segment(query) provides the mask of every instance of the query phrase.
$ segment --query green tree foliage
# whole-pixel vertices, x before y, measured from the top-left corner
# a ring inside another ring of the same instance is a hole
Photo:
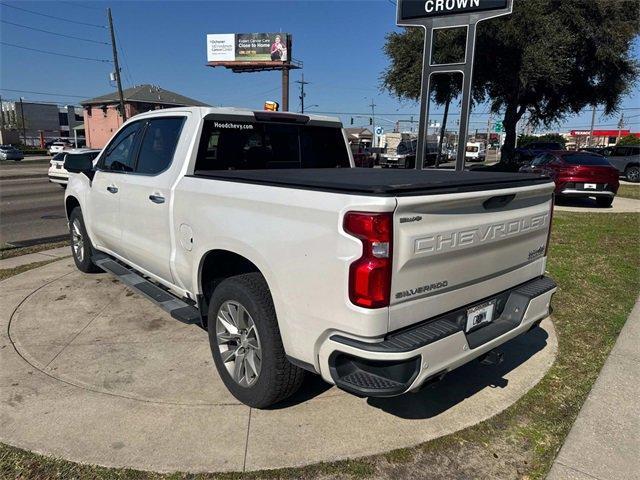
[[[554,133],[546,134],[541,136],[527,135],[521,134],[523,135],[518,136],[518,147],[524,147],[532,143],[543,142],[547,142],[560,143],[564,147],[566,144],[566,139],[562,135]]]
[[[624,146],[633,145],[633,146],[640,145],[640,138],[637,137],[633,135],[626,135],[620,139],[617,144],[618,145]]]
[[[503,159],[512,158],[516,137],[516,123],[527,113],[531,124],[549,126],[592,105],[603,105],[606,114],[611,114],[618,108],[622,98],[634,86],[639,70],[638,61],[632,56],[632,43],[640,32],[638,0],[514,0],[513,14],[481,23],[478,28],[477,45],[474,68],[473,98],[475,102],[489,101],[492,113],[504,112],[505,143],[503,149]],[[382,86],[400,98],[417,100],[420,94],[423,39],[423,28],[408,28],[403,33],[388,33],[384,50],[390,60],[390,66],[382,76]]]

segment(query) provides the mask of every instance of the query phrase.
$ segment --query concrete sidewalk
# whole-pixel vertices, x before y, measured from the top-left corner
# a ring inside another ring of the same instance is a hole
[[[14,268],[24,265],[27,265],[33,263],[63,258],[67,257],[71,255],[71,251],[69,246],[66,246],[43,251],[9,258],[0,260],[0,270]]]
[[[546,480],[632,480],[640,477],[640,375],[640,300],[639,298],[616,343],[578,416]]]

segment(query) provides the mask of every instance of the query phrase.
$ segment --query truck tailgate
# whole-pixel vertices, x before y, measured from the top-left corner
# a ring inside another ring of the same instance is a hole
[[[545,250],[551,217],[553,182],[505,189],[423,196],[397,197],[397,208],[394,215],[393,271],[391,289],[390,330],[395,330],[477,301],[541,275],[545,267]]]

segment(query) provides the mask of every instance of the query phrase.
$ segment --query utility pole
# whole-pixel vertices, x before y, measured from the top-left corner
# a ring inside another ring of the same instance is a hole
[[[595,121],[596,113],[596,107],[597,106],[593,105],[591,122],[590,129],[590,133],[589,137],[588,146],[593,146],[593,134]]]
[[[487,125],[486,145],[487,148],[490,142],[491,127],[492,123],[492,116],[493,115],[489,114]]]
[[[304,73],[302,73],[301,78],[302,79],[294,82],[300,84],[300,96],[299,96],[301,107],[301,113],[304,113],[304,100],[306,95],[304,91],[305,86],[306,84],[310,84],[312,82],[305,81],[304,78]]]
[[[114,68],[115,68],[115,77],[116,79],[118,92],[120,109],[123,120],[123,123],[127,120],[125,108],[122,88],[120,70],[118,60],[116,43],[112,18],[111,9],[107,7],[108,18],[110,33],[112,48]]]
[[[24,98],[20,97],[20,111],[21,113],[20,118],[20,122],[22,125],[23,141],[23,143],[26,147],[26,128],[25,124],[26,124],[24,116],[23,105],[23,99]]]
[[[623,112],[618,123],[618,133],[617,137],[616,144],[619,142],[621,135],[621,130],[623,129],[624,125],[624,112]]]
[[[377,147],[376,135],[375,130],[376,132],[375,121],[375,105],[376,107],[372,96],[370,107],[371,107],[372,115],[372,121],[373,137],[372,146],[373,148]]]
[[[4,129],[4,112],[1,95],[0,96],[0,130]]]

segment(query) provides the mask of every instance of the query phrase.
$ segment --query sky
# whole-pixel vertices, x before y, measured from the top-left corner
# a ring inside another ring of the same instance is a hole
[[[375,105],[376,123],[389,131],[397,119],[418,119],[418,104],[400,100],[380,90],[380,77],[389,63],[382,51],[386,33],[402,30],[395,26],[395,0],[344,1],[176,1],[170,2],[110,1],[22,1],[0,0],[0,94],[4,100],[23,98],[30,101],[49,101],[61,104],[78,104],[81,100],[115,91],[115,84],[108,79],[113,64],[101,61],[112,59],[105,9],[111,6],[117,35],[124,88],[139,84],[150,83],[210,104],[261,109],[265,100],[280,100],[281,72],[269,72],[236,74],[224,69],[206,67],[206,33],[287,32],[293,35],[293,57],[303,62],[303,69],[291,71],[290,110],[299,111],[299,86],[295,81],[304,73],[307,111],[337,113],[346,125],[369,125],[372,99]],[[640,87],[622,102],[628,127],[640,132]],[[489,119],[486,105],[477,105],[472,113],[470,130],[486,131]],[[589,129],[591,111],[566,119],[560,130]],[[619,117],[605,119],[599,111],[596,118],[596,127],[615,129]],[[640,41],[636,41],[633,55],[640,56]],[[69,37],[55,36],[35,29],[53,31]],[[47,51],[55,54],[23,49],[15,46]],[[88,59],[72,58],[54,54],[84,57]]]

